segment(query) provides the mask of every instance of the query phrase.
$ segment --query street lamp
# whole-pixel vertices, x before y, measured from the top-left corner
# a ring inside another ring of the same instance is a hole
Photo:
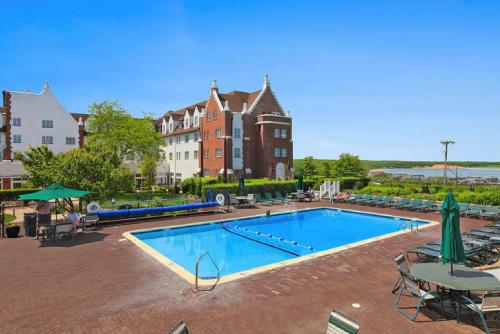
[[[448,150],[448,146],[451,145],[455,144],[456,143],[452,140],[443,140],[440,142],[444,147],[444,159],[445,157],[444,164],[444,186],[446,186],[447,176],[447,168]]]

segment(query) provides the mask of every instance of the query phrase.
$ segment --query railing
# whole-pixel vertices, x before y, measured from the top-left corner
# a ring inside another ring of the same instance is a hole
[[[404,220],[400,225],[398,229],[398,231],[401,231],[409,228],[412,232],[414,229],[414,225],[417,232],[419,229],[418,220]]]
[[[195,273],[195,290],[198,291],[209,291],[213,290],[220,280],[220,271],[216,263],[210,255],[208,251],[205,252],[205,253],[198,257],[196,264]],[[212,277],[211,276],[201,277],[199,275],[199,267],[200,261],[206,256],[208,256],[212,263],[215,267],[217,271],[217,275]],[[199,278],[206,279],[214,279],[216,280],[214,284],[208,288],[200,288],[198,283],[199,279]]]

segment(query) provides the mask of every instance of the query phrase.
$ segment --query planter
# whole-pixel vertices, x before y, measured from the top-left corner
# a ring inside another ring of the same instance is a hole
[[[10,227],[6,228],[6,234],[8,238],[17,238],[19,234],[20,230],[20,226],[12,226],[14,227]]]

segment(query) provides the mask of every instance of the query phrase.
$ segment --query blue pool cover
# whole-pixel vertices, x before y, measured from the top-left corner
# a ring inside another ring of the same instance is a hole
[[[158,229],[133,233],[134,236],[187,270],[194,274],[196,261],[200,255],[208,251],[220,270],[222,276],[326,250],[336,247],[398,231],[409,226],[409,223],[423,225],[427,223],[423,221],[413,221],[402,218],[335,210],[335,209],[322,208],[274,215],[268,218],[264,217],[249,218],[191,226]],[[214,276],[217,272],[216,267],[207,260],[200,264],[200,276]]]

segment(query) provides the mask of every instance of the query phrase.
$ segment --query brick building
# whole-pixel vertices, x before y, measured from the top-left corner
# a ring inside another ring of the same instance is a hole
[[[158,128],[166,144],[165,155],[170,166],[171,184],[178,183],[183,179],[194,175],[211,176],[223,175],[226,179],[242,176],[256,178],[263,177],[281,179],[289,178],[292,170],[293,162],[292,118],[280,105],[272,89],[267,74],[262,89],[252,92],[233,91],[228,93],[220,93],[215,80],[212,86],[208,99],[179,110],[167,112],[160,121]]]

